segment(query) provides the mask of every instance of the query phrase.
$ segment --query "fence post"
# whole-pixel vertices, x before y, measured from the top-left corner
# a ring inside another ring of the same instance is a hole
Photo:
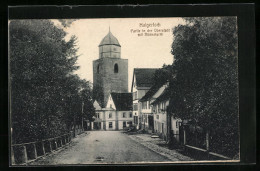
[[[62,136],[60,139],[61,147],[63,146],[62,140]]]
[[[57,147],[58,148],[56,139],[54,139],[55,144],[55,148],[57,151]]]
[[[50,139],[49,142],[50,152],[52,152],[52,147]]]
[[[207,130],[206,135],[206,150],[209,151],[209,134]]]
[[[44,141],[41,142],[42,145],[43,155],[45,155],[45,152]]]
[[[70,133],[69,138],[69,143],[71,140],[72,135],[73,137],[72,133]]]
[[[11,146],[11,164],[14,165],[15,163],[14,153],[13,146]]]
[[[208,159],[209,159],[209,133],[207,129],[206,134],[206,147]]]
[[[24,161],[24,163],[27,163],[28,159],[27,156],[27,152],[25,144],[23,147],[23,152],[22,161]]]
[[[186,133],[185,129],[183,129],[184,137],[183,138],[183,142],[185,146],[186,144]]]
[[[33,143],[33,147],[34,157],[36,160],[37,156],[37,152],[35,143]]]

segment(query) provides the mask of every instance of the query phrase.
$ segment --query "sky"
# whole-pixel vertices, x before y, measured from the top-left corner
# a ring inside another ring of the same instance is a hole
[[[76,73],[83,79],[93,82],[93,70],[92,61],[99,59],[99,51],[98,46],[103,38],[106,36],[109,31],[109,26],[111,32],[118,40],[121,46],[121,58],[128,59],[128,67],[129,91],[131,85],[134,68],[161,68],[165,64],[172,64],[173,60],[173,56],[171,53],[171,46],[173,39],[172,29],[179,24],[184,24],[185,22],[180,18],[111,18],[106,19],[80,19],[73,22],[70,27],[64,29],[68,33],[67,38],[73,35],[77,36],[77,45],[79,58],[77,64],[81,68]],[[160,36],[138,36],[138,29],[141,33],[164,33]],[[155,32],[155,29],[160,29],[159,32]]]

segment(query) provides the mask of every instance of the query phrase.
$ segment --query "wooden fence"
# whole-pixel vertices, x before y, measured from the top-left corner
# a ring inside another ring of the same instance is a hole
[[[196,159],[200,160],[207,159],[212,160],[210,159],[219,160],[230,160],[232,159],[228,157],[221,154],[213,153],[215,152],[210,151],[209,144],[209,134],[210,133],[206,132],[205,137],[205,141],[206,149],[204,149],[200,147],[195,146],[187,143],[187,133],[185,129],[182,130],[183,133],[182,142],[185,147],[185,150],[189,152],[191,154],[196,157]]]
[[[71,138],[73,135],[71,131],[70,133],[62,135],[57,137],[46,139],[39,141],[32,142],[19,144],[15,144],[11,145],[11,159],[12,165],[15,165],[26,164],[37,159],[38,158],[46,155],[52,153],[52,152],[57,150],[60,149],[66,145],[71,142]]]

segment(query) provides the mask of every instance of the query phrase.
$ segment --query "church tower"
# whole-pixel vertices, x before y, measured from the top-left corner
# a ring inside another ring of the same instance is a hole
[[[115,36],[110,32],[104,37],[99,45],[99,59],[93,61],[93,93],[94,99],[98,101],[102,108],[107,104],[109,94],[112,92],[119,93],[124,93],[128,92],[128,59],[121,59],[121,46]]]

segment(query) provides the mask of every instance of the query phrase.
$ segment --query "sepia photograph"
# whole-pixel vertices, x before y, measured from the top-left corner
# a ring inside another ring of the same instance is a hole
[[[240,162],[239,98],[238,69],[238,29],[236,16],[213,16],[211,17],[173,17],[129,18],[91,18],[57,19],[12,19],[8,20],[10,103],[9,119],[10,139],[10,166],[30,166],[122,164],[184,163],[215,162]]]

